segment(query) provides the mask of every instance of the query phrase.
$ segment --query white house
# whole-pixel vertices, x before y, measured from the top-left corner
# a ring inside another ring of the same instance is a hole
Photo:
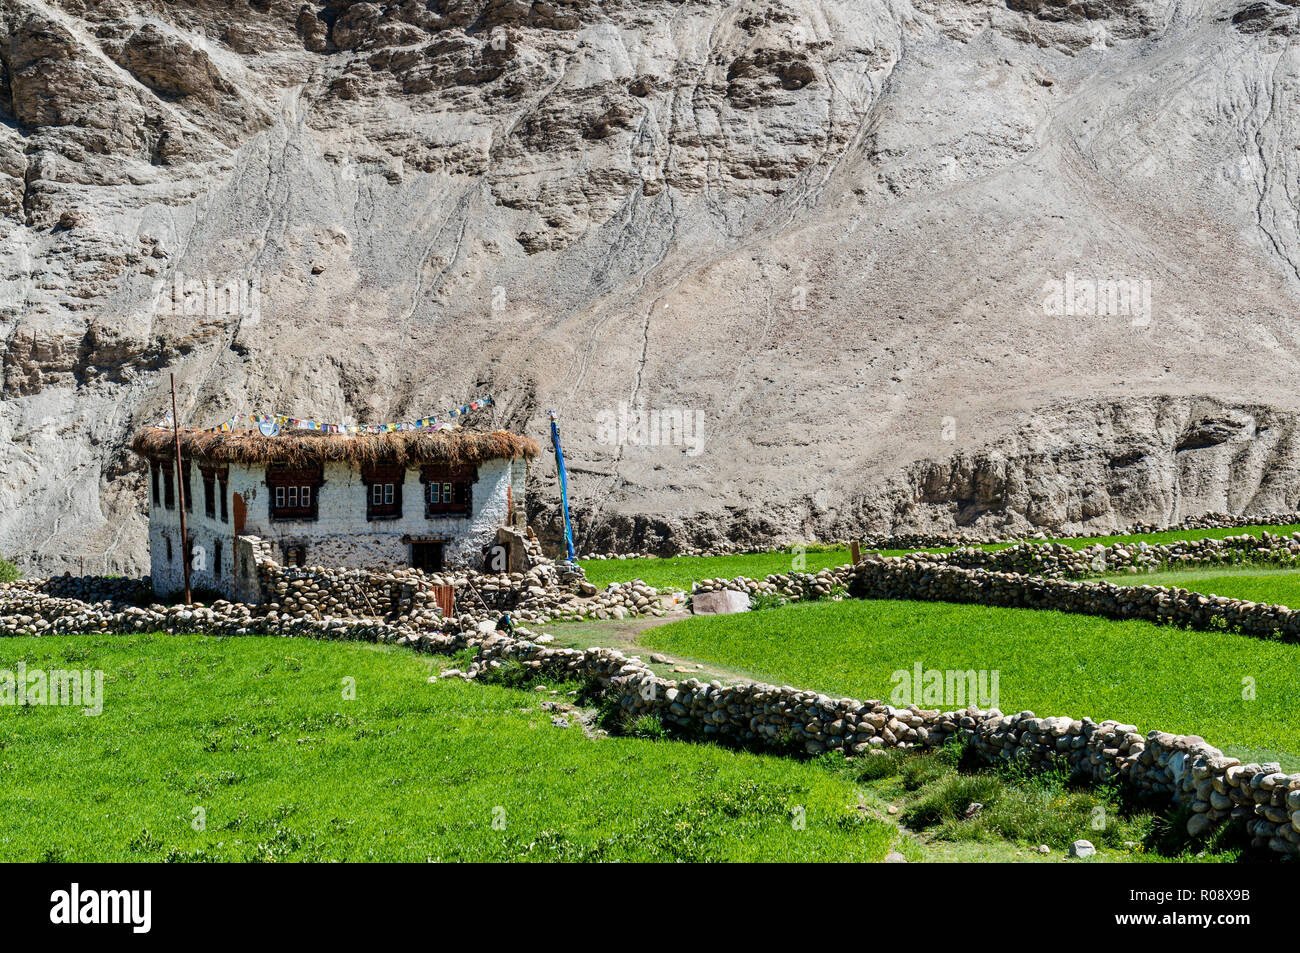
[[[183,553],[190,553],[192,587],[235,598],[234,541],[237,536],[258,536],[268,541],[283,564],[379,569],[414,566],[428,571],[464,566],[482,569],[485,549],[494,541],[498,527],[523,521],[527,464],[540,450],[534,439],[502,431],[487,433],[448,431],[377,434],[324,434],[302,430],[270,437],[254,432],[180,431],[181,471],[189,545],[182,547],[173,436],[171,429],[150,427],[137,434],[132,447],[149,465],[150,547],[153,588],[163,598],[183,590]]]

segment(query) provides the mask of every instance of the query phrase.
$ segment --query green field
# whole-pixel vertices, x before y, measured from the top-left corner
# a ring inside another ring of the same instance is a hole
[[[1141,729],[1196,734],[1237,757],[1280,760],[1292,769],[1300,767],[1300,696],[1295,676],[1300,660],[1300,647],[1223,633],[1194,632],[1137,621],[1115,621],[1058,612],[905,601],[846,600],[816,602],[729,616],[695,618],[643,631],[639,641],[647,647],[761,679],[856,698],[890,700],[894,671],[911,671],[918,661],[925,669],[998,671],[1000,709],[1009,712],[1029,709],[1040,715],[1109,718],[1134,723]],[[1253,679],[1255,699],[1243,699],[1244,678]]]
[[[403,649],[303,640],[154,635],[4,639],[0,668],[101,669],[105,674],[103,714],[92,718],[68,707],[0,707],[0,861],[315,860],[880,860],[897,832],[888,822],[860,818],[854,781],[813,765],[680,742],[586,737],[581,726],[554,727],[540,694],[452,680],[427,683],[436,662]],[[791,819],[797,807],[806,810],[806,829],[797,830]],[[355,679],[356,700],[343,699],[344,678]],[[197,807],[205,812],[205,831],[193,830]]]
[[[1293,608],[1300,607],[1300,570],[1290,569],[1271,570],[1259,568],[1227,569],[1220,567],[1194,570],[1176,570],[1134,575],[1130,574],[1103,577],[1109,581],[1123,585],[1150,585],[1179,587],[1203,593],[1236,598],[1254,602],[1285,605]]]
[[[689,590],[692,583],[705,578],[733,578],[740,575],[760,579],[768,575],[796,571],[813,572],[850,563],[848,548],[837,548],[805,553],[800,557],[785,551],[752,554],[717,556],[686,556],[659,558],[655,557],[580,561],[589,581],[603,588],[611,583],[639,579],[656,588],[675,588]]]
[[[638,579],[658,588],[690,589],[692,583],[705,578],[733,578],[740,575],[759,580],[771,574],[797,571],[812,572],[847,564],[850,560],[848,547],[815,547],[801,556],[800,564],[796,565],[796,554],[788,551],[722,556],[579,560],[589,580],[602,588],[613,582],[623,582]],[[1079,549],[1098,543],[1106,545],[1144,541],[1154,545],[1180,541],[1243,535],[1259,536],[1265,531],[1277,534],[1288,534],[1300,531],[1300,525],[1254,526],[1228,529],[1183,530],[1143,535],[1122,535],[1066,538],[1029,542],[1060,543]],[[1015,543],[1000,543],[981,546],[989,551],[1011,547]],[[886,550],[885,555],[901,555],[905,550]],[[950,549],[935,548],[924,551],[940,553]]]

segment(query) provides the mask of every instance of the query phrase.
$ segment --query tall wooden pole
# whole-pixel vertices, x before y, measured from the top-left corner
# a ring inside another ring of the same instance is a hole
[[[179,428],[174,373],[170,375],[173,419],[175,466],[174,475],[177,488],[176,497],[179,509],[182,536],[181,545],[185,592],[185,601],[187,605],[192,603],[190,554],[188,546],[188,539],[186,513],[186,503],[179,435]]]

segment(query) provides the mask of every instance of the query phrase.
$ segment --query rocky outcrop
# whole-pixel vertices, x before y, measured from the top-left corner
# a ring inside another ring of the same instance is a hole
[[[1176,520],[1191,512],[1296,506],[1294,304],[1300,281],[1300,240],[1291,200],[1300,174],[1285,46],[1288,4],[1202,9],[1135,0],[1073,4],[984,0],[470,1],[443,3],[0,0],[0,549],[33,570],[140,572],[145,564],[141,477],[126,453],[126,434],[164,413],[167,373],[176,372],[184,423],[211,425],[250,408],[369,423],[420,416],[487,391],[498,399],[496,424],[543,435],[547,409],[561,411],[581,548],[665,550],[866,532],[1079,531]],[[622,406],[700,418],[699,441],[609,439],[598,418]],[[168,308],[169,288],[233,283],[257,289],[259,308]],[[1048,287],[1133,280],[1146,294],[1045,303]],[[538,465],[529,504],[555,540],[553,474]]]

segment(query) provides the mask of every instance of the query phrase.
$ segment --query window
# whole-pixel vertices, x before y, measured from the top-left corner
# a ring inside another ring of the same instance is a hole
[[[173,465],[169,462],[164,462],[161,466],[164,483],[164,504],[167,509],[171,509],[175,508],[175,489],[174,470]]]
[[[222,467],[200,466],[204,495],[204,511],[207,518],[215,519],[217,515],[216,493],[218,481],[220,482],[221,510],[223,522],[228,522],[228,511],[225,497],[228,474],[228,468]]]
[[[222,523],[229,523],[228,486],[228,472],[223,470],[218,473],[220,505],[220,517]]]
[[[472,498],[472,485],[476,478],[476,471],[472,468],[456,468],[437,466],[422,467],[421,481],[425,486],[425,516],[468,514],[471,510]]]
[[[170,535],[164,534],[165,547],[166,551],[166,558],[168,563],[171,563],[173,559],[173,552],[172,543]]]
[[[154,460],[151,464],[152,488],[152,501],[155,507],[161,505],[161,478],[162,470],[160,461]]]
[[[222,573],[222,543],[219,539],[214,541],[214,550],[213,563],[214,575],[219,578]]]
[[[303,567],[306,563],[306,545],[286,545],[283,550],[284,552],[284,566],[290,566]]]
[[[399,465],[371,465],[362,468],[362,478],[366,488],[367,520],[392,519],[401,517],[402,497],[402,486],[405,475],[405,468]]]
[[[270,491],[270,519],[316,520],[318,516],[318,489],[324,483],[321,467],[310,468],[272,468],[267,470],[266,481]]]
[[[185,508],[188,512],[192,512],[194,508],[191,478],[191,466],[189,461],[182,461],[182,484]]]

